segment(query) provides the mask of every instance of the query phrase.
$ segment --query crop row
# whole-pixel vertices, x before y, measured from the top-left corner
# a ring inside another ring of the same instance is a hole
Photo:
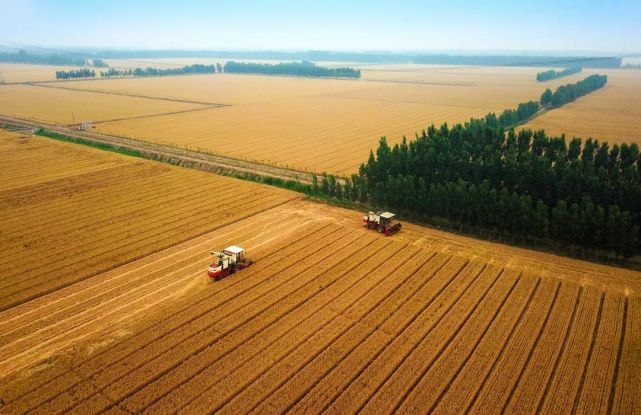
[[[211,197],[211,189],[204,184],[193,188],[182,189],[170,198],[161,197],[148,200],[142,200],[135,204],[128,204],[123,208],[115,205],[113,209],[109,203],[103,204],[98,199],[91,203],[103,207],[102,211],[96,212],[90,217],[76,222],[72,221],[74,211],[83,209],[82,205],[75,205],[73,210],[65,209],[59,212],[53,211],[49,217],[67,217],[71,224],[52,222],[41,225],[32,231],[30,235],[27,229],[20,236],[21,241],[8,249],[14,251],[8,263],[15,262],[21,264],[26,256],[33,255],[33,248],[26,250],[20,244],[26,240],[31,244],[45,247],[53,241],[59,241],[62,236],[78,234],[83,235],[83,231],[89,234],[98,230],[102,231],[111,226],[115,232],[118,229],[126,229],[134,224],[140,223],[141,218],[152,222],[156,218],[168,218],[172,214],[176,214],[175,209],[202,208],[206,200]],[[222,190],[223,195],[228,194],[233,194],[235,189],[231,187]],[[66,246],[66,252],[77,252],[77,246]],[[42,233],[42,227],[47,227],[48,231]],[[48,253],[48,257],[58,256],[53,253]],[[111,207],[107,211],[103,210],[105,205]],[[37,238],[38,231],[42,234],[42,238]],[[189,203],[184,202],[188,195]],[[101,239],[92,239],[92,242]]]
[[[406,336],[418,326],[422,314],[430,305],[434,299],[434,285],[448,283],[459,278],[463,281],[469,278],[475,278],[485,269],[480,263],[471,263],[461,270],[465,263],[459,258],[454,258],[447,266],[432,275],[432,279],[419,278],[421,285],[418,289],[408,296],[408,301],[401,303],[402,307],[380,326],[379,330],[389,336],[371,336],[366,338],[319,382],[292,408],[292,412],[303,412],[309,410],[322,411],[335,401],[339,394],[346,392],[350,394],[350,386],[357,384],[365,386],[369,389],[379,379],[383,379],[387,368],[379,367],[381,363],[392,365],[404,354],[400,351],[388,360],[382,355],[388,355],[400,338],[408,340]],[[376,372],[370,372],[374,366],[378,366]],[[421,272],[431,272],[431,267]],[[406,342],[408,346],[413,342]],[[374,378],[369,378],[370,373]],[[358,397],[363,400],[363,395]],[[354,404],[359,405],[357,400]]]
[[[480,304],[489,294],[498,290],[502,292],[517,283],[517,276],[489,267],[469,281],[458,285],[454,292],[450,291],[452,300],[445,309],[430,313],[422,313],[421,318],[417,320],[417,325],[412,327],[404,338],[410,342],[411,348],[406,349],[397,362],[392,376],[385,377],[379,388],[370,388],[369,397],[361,403],[362,410],[390,411],[398,407],[407,395],[421,378],[425,365],[436,358],[440,352],[460,330]],[[416,360],[422,356],[427,360],[416,365]],[[420,324],[427,319],[427,324]]]
[[[535,412],[544,392],[547,383],[554,369],[556,356],[560,354],[562,346],[571,326],[581,295],[581,291],[578,285],[569,283],[562,283],[549,315],[548,320],[539,334],[538,338],[517,378],[516,383],[509,395],[503,410],[507,411],[528,412]],[[456,386],[442,403],[442,414],[447,409],[466,411],[474,402],[472,398],[476,399],[482,384],[470,383],[467,377],[461,377],[457,382]],[[474,390],[467,399],[457,399],[455,392],[464,393],[468,390]],[[484,379],[489,378],[489,370],[485,369]],[[472,372],[469,376],[475,376]],[[475,366],[469,369],[474,370]],[[440,412],[438,407],[436,412]]]
[[[608,409],[610,413],[638,413],[641,408],[641,403],[638,392],[641,388],[641,359],[638,358],[641,354],[641,340],[638,335],[641,330],[641,297],[636,297],[628,299],[627,306],[624,310],[624,323],[623,327],[622,340],[619,346],[619,363],[615,371],[615,375],[613,381],[613,388],[609,402]]]
[[[76,205],[83,205],[87,208],[91,208],[92,204],[88,202],[102,195],[111,189],[135,190],[139,184],[153,179],[134,179],[121,167],[117,167],[118,175],[108,173],[112,170],[102,170],[109,181],[100,181],[102,176],[98,175],[91,181],[87,181],[93,178],[81,175],[70,178],[75,180],[61,180],[58,188],[50,189],[48,185],[55,185],[56,182],[48,181],[32,186],[13,189],[9,191],[0,192],[3,208],[7,209],[7,216],[0,219],[0,225],[4,227],[16,222],[18,217],[33,214],[32,210],[44,206],[54,206],[59,208],[63,206],[72,207]],[[160,174],[155,178],[163,185],[173,178],[169,174]],[[125,192],[120,195],[121,199],[127,196],[131,198],[135,195]],[[19,233],[19,229],[10,229],[15,233]],[[185,179],[174,177],[173,179],[177,181]],[[29,223],[24,226],[31,226]],[[105,200],[104,196],[101,200]]]
[[[124,224],[113,229],[105,230],[103,236],[96,241],[94,245],[68,256],[64,256],[62,252],[58,254],[62,257],[55,261],[48,271],[48,281],[55,281],[56,270],[65,271],[67,276],[77,267],[87,268],[92,258],[99,258],[113,251],[118,252],[127,252],[130,256],[134,248],[142,249],[148,245],[148,241],[158,235],[164,235],[165,239],[174,239],[176,235],[185,234],[189,231],[200,231],[201,234],[219,226],[221,221],[228,220],[224,212],[250,212],[258,206],[269,205],[282,197],[267,191],[256,194],[252,201],[248,203],[241,198],[242,195],[234,196],[228,205],[220,204],[224,211],[219,211],[217,216],[212,217],[206,206],[189,207],[178,211],[172,211],[171,216],[166,216],[165,211],[160,213],[160,218],[154,219],[154,222],[146,224],[147,228],[141,231],[134,231],[129,224]],[[5,294],[30,288],[34,285],[38,285],[38,281],[30,282],[30,280],[39,279],[37,275],[11,281],[1,288]],[[23,269],[12,269],[14,275],[19,272],[27,273],[35,264],[24,264]],[[158,245],[160,241],[156,238],[152,245]],[[185,223],[184,217],[190,217],[189,221]],[[203,229],[203,222],[208,223],[207,227]],[[235,205],[238,205],[238,210],[234,211]],[[116,239],[111,234],[119,235]],[[63,251],[68,253],[70,248]],[[101,245],[99,241],[106,241]],[[124,225],[125,229],[119,230]],[[145,244],[140,248],[140,244]]]
[[[616,363],[619,358],[619,352],[618,347],[621,342],[623,327],[625,323],[624,314],[627,298],[620,294],[614,294],[606,293],[601,317],[590,358],[584,372],[582,390],[577,394],[575,402],[577,413],[608,413],[609,409],[610,396],[613,387],[612,382],[617,369]]]
[[[44,225],[49,224],[50,218],[44,215],[34,215],[34,210],[46,203],[48,211],[55,212],[61,215],[59,226],[72,226],[76,224],[72,219],[69,214],[73,212],[79,223],[93,218],[97,215],[106,213],[104,208],[106,204],[114,209],[113,214],[117,214],[122,207],[151,200],[159,195],[158,188],[164,189],[162,195],[167,195],[184,188],[187,183],[194,183],[183,177],[176,177],[170,174],[164,174],[157,177],[143,180],[129,177],[126,182],[115,185],[111,183],[107,186],[83,188],[75,187],[58,191],[67,197],[57,197],[51,194],[42,196],[42,201],[30,204],[21,209],[12,208],[2,224],[14,231],[10,234],[22,235],[27,234],[30,229],[40,229]],[[22,228],[11,228],[12,224],[23,222],[28,217],[29,223]],[[21,193],[18,197],[22,201],[24,197]]]
[[[284,384],[303,368],[315,361],[323,354],[328,353],[335,355],[335,348],[339,339],[343,339],[346,333],[358,327],[364,328],[362,321],[371,312],[383,304],[387,304],[396,290],[412,279],[420,268],[434,260],[434,266],[441,266],[448,259],[443,257],[436,258],[433,253],[428,254],[415,248],[400,247],[401,251],[380,263],[377,257],[376,267],[361,284],[343,294],[328,306],[334,316],[332,320],[310,336],[290,353],[284,354],[273,348],[268,351],[270,358],[267,362],[255,356],[243,366],[239,368],[237,373],[231,379],[222,379],[218,375],[220,386],[232,381],[233,389],[219,389],[214,382],[206,394],[213,394],[212,400],[204,401],[202,395],[185,407],[185,411],[201,412],[208,406],[215,408],[221,407],[230,401],[239,402],[246,406],[251,404],[256,405],[261,401],[260,397],[270,395],[270,391]],[[245,380],[241,376],[252,371],[255,382],[246,389]],[[394,252],[400,248],[397,244]],[[223,407],[220,412],[226,412]]]
[[[439,270],[432,275],[422,288],[414,293],[401,313],[394,316],[384,324],[394,326],[400,320],[410,321],[400,333],[390,332],[396,336],[376,357],[355,373],[349,384],[342,387],[339,394],[332,398],[331,408],[326,408],[331,411],[335,410],[349,412],[360,407],[391,375],[399,364],[417,344],[422,336],[429,331],[463,292],[482,274],[487,271],[483,264],[475,262],[470,263],[461,272],[453,272],[451,267],[456,267],[461,261],[457,258],[445,269]],[[367,342],[360,346],[365,354],[369,353]],[[440,310],[436,306],[436,300],[447,308]],[[342,364],[346,365],[355,358],[347,357]],[[432,319],[424,320],[429,313],[434,313]]]

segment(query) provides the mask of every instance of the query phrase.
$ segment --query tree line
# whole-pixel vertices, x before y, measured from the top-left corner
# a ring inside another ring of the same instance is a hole
[[[101,59],[97,59],[85,54],[72,53],[40,54],[34,54],[28,53],[22,49],[15,53],[7,52],[0,53],[0,62],[34,64],[49,65],[66,66],[82,66],[105,67],[109,66]]]
[[[233,61],[228,61],[224,66],[224,72],[229,73],[254,74],[281,75],[315,77],[342,78],[360,78],[362,72],[349,67],[340,67],[336,68],[322,67],[307,61],[272,64],[248,63],[241,63]]]
[[[96,75],[96,71],[84,68],[82,69],[73,70],[65,71],[56,71],[56,79],[59,80],[75,79],[84,78],[94,78]]]
[[[553,107],[558,107],[572,101],[582,96],[601,88],[607,84],[607,75],[594,74],[589,76],[583,80],[572,84],[563,85],[558,87],[554,93],[549,88],[544,91],[540,98],[541,105],[550,105]]]
[[[578,66],[573,66],[575,67],[571,67],[558,71],[552,69],[545,71],[537,73],[536,77],[537,81],[541,82],[550,80],[562,77],[571,75],[582,71],[582,67]]]
[[[641,154],[637,144],[609,144],[598,140],[549,136],[543,131],[505,129],[494,112],[484,117],[451,127],[444,123],[439,129],[433,125],[416,136],[415,140],[409,141],[404,138],[401,143],[390,147],[384,137],[375,152],[371,152],[368,161],[360,166],[359,172],[342,181],[326,173],[314,182],[314,188],[321,194],[380,207],[428,221],[443,219],[448,221],[503,233],[559,242],[629,257],[641,251]]]
[[[197,74],[216,73],[218,67],[220,73],[221,66],[220,64],[214,65],[193,64],[179,68],[172,68],[162,69],[149,67],[145,68],[124,69],[120,69],[109,68],[109,70],[100,72],[101,77],[109,78],[110,77],[125,77],[129,76],[138,77],[148,77],[165,76],[191,74]]]

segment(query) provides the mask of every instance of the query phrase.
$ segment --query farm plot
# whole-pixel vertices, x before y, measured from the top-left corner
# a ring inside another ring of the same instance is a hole
[[[74,67],[47,65],[17,64],[19,63],[0,63],[0,83],[8,83],[35,82],[54,81],[56,78],[56,71],[61,71],[77,70],[79,67]]]
[[[13,364],[26,369],[7,376],[0,390],[6,413],[95,413],[117,409],[131,413],[277,413],[436,412],[520,412],[590,410],[606,413],[614,409],[630,413],[640,410],[634,391],[639,384],[639,297],[559,278],[516,269],[463,251],[455,254],[436,245],[429,249],[410,239],[387,238],[363,229],[343,210],[296,200],[153,255],[4,312],[0,325],[0,355],[8,362],[0,367],[8,373]],[[243,241],[257,262],[250,268],[209,286],[204,271],[208,248],[234,240]],[[44,366],[27,371],[26,346],[41,354],[54,353]],[[67,347],[78,341],[96,345],[61,355],[55,344]],[[169,302],[159,300],[179,287],[192,292]],[[155,312],[136,317],[135,310],[148,301]],[[117,335],[122,322],[128,334]],[[99,332],[111,342],[101,344]]]
[[[325,171],[342,174],[351,174],[366,160],[370,149],[376,145],[379,137],[385,135],[397,141],[405,134],[412,138],[414,133],[427,127],[426,118],[430,116],[451,121],[462,121],[474,115],[479,115],[479,110],[465,108],[423,104],[365,101],[326,97],[309,97],[297,99],[284,100],[267,105],[257,104],[227,107],[189,113],[100,124],[97,130],[108,134],[157,141],[174,146],[207,150],[215,153],[221,148],[225,148],[225,154],[232,157],[288,167],[300,170]]]
[[[604,88],[558,109],[550,111],[526,124],[525,128],[538,129],[544,129],[550,134],[565,134],[568,138],[581,137],[585,139],[589,137],[610,143],[633,143],[641,144],[641,71],[625,70],[599,71],[608,75],[608,83]]]
[[[299,197],[297,194],[227,178],[134,159],[41,138],[24,138],[17,134],[3,133],[10,136],[0,141],[0,153],[5,161],[0,168],[3,180],[0,190],[0,246],[3,252],[0,262],[0,309],[5,309],[186,240]]]
[[[203,105],[163,100],[131,97],[44,87],[35,85],[0,85],[0,114],[22,119],[26,119],[54,124],[75,124],[84,121],[99,121],[110,120],[194,110],[208,107]]]

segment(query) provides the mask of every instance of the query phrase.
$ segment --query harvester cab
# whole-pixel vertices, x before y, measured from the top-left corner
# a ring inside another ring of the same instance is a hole
[[[384,233],[389,236],[395,234],[401,229],[402,225],[394,220],[395,214],[388,212],[374,212],[370,211],[368,214],[363,216],[364,226],[369,229],[376,229],[380,233]]]
[[[223,277],[227,276],[247,267],[251,265],[253,262],[245,257],[245,251],[243,248],[236,246],[232,246],[225,248],[222,252],[212,251],[211,253],[213,258],[208,268],[208,275],[213,279],[217,281]]]

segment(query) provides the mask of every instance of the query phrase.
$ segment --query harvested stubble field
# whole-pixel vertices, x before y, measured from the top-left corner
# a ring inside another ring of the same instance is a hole
[[[297,200],[245,217],[229,217],[229,224],[0,313],[0,413],[226,413],[354,413],[360,411],[379,413],[552,412],[638,413],[641,382],[641,274],[460,237],[409,224],[393,238],[362,229],[358,212]],[[211,249],[234,243],[246,247],[255,265],[218,283],[209,283],[205,270]],[[276,192],[272,189],[255,187],[253,193]],[[68,196],[83,189],[70,188]],[[169,168],[175,178],[179,169]],[[31,140],[19,145],[36,145]]]
[[[610,70],[600,72],[608,75],[608,84],[603,88],[562,107],[549,112],[531,121],[525,127],[535,129],[543,129],[552,134],[560,134],[565,133],[568,138],[576,137],[593,138],[610,143],[629,143],[634,142],[641,145],[641,70]]]
[[[75,145],[0,130],[0,177],[0,248],[3,253],[0,263],[0,310],[77,282],[99,273],[194,237],[295,198],[297,194],[255,185],[241,181],[112,154]]]

